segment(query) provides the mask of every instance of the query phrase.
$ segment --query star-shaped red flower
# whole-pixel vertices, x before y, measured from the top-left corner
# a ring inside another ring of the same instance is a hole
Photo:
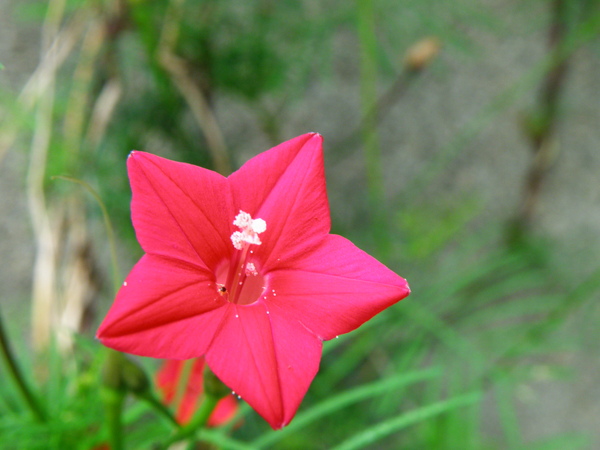
[[[325,182],[321,135],[306,134],[286,142],[253,158],[227,178],[203,168],[171,161],[144,152],[133,152],[127,161],[133,194],[132,218],[139,242],[146,253],[128,275],[97,335],[104,345],[128,353],[164,359],[188,359],[205,355],[206,363],[219,378],[246,401],[275,429],[290,422],[318,369],[323,341],[355,329],[378,313],[410,294],[406,281],[342,237],[329,234],[330,222]]]

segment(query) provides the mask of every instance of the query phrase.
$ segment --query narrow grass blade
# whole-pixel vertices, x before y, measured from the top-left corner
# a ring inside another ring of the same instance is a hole
[[[200,433],[200,439],[207,441],[220,447],[221,448],[231,450],[255,450],[255,447],[252,445],[245,444],[225,435],[220,432],[209,429],[203,429]]]
[[[291,424],[284,429],[268,433],[253,442],[253,448],[261,448],[274,443],[284,438],[289,434],[297,431],[316,420],[348,405],[385,393],[389,393],[391,389],[440,376],[441,372],[438,368],[430,369],[412,372],[398,376],[389,378],[366,385],[360,386],[342,393],[320,403],[301,414],[298,414]]]
[[[479,401],[482,393],[474,392],[465,395],[452,398],[448,400],[438,402],[400,415],[388,420],[375,425],[360,433],[356,434],[338,446],[332,450],[351,450],[365,447],[391,434],[416,423],[426,420],[431,417],[450,411],[457,408],[470,405]]]

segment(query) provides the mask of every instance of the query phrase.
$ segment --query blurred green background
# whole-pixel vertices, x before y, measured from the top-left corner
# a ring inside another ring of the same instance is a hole
[[[125,167],[126,155],[134,148],[228,173],[259,152],[305,132],[316,131],[325,137],[325,156],[334,233],[344,235],[409,280],[412,295],[351,334],[326,344],[320,370],[291,426],[275,433],[250,408],[242,408],[243,425],[204,432],[201,439],[223,448],[327,449],[331,448],[434,449],[588,449],[600,448],[600,307],[600,39],[600,0],[358,1],[74,0],[28,1],[0,0],[0,276],[0,311],[19,362],[48,411],[48,420],[35,422],[0,364],[0,448],[92,448],[108,440],[97,383],[102,351],[92,335],[111,302],[113,272],[100,205],[83,185],[52,177],[80,179],[98,193],[115,227],[119,268],[115,278],[122,279],[141,253],[128,218],[130,194]],[[144,403],[129,399],[125,415],[127,448],[149,448],[169,434],[169,426]],[[156,361],[141,360],[149,374],[157,369]]]

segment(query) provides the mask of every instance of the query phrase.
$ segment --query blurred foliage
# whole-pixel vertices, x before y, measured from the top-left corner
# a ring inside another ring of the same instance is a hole
[[[229,147],[218,146],[229,115],[218,108],[220,100],[253,113],[247,128],[273,145],[291,136],[286,123],[317,81],[335,86],[336,47],[361,43],[356,59],[344,62],[364,89],[360,123],[333,136],[328,159],[334,163],[355,155],[353,148],[368,148],[364,164],[384,167],[376,136],[386,98],[398,101],[430,66],[441,71],[435,51],[418,68],[401,67],[402,51],[430,34],[468,58],[480,57],[485,48],[467,33],[473,26],[501,36],[507,29],[491,8],[466,2],[323,1],[145,0],[52,0],[20,3],[14,13],[19,20],[45,24],[42,34],[70,48],[54,69],[41,66],[41,78],[49,84],[42,90],[17,97],[2,91],[2,115],[11,114],[13,127],[1,130],[22,148],[31,139],[32,170],[42,169],[43,195],[48,208],[59,208],[71,197],[88,198],[80,185],[51,181],[51,176],[64,175],[83,180],[96,187],[115,225],[124,254],[140,254],[129,221],[129,191],[124,161],[131,149],[142,149],[217,170],[219,159],[233,171],[246,140],[245,130],[224,137]],[[535,382],[540,371],[553,379],[572,375],[563,355],[577,351],[555,336],[572,316],[596,298],[600,289],[600,272],[593,267],[586,279],[570,280],[560,270],[560,257],[553,242],[531,233],[525,223],[513,234],[509,225],[487,219],[476,192],[457,199],[438,195],[432,202],[421,195],[487,122],[491,122],[513,97],[536,89],[555,68],[600,32],[599,1],[565,0],[561,2],[529,1],[512,6],[546,11],[560,3],[568,12],[567,29],[548,50],[549,58],[508,95],[503,94],[447,143],[426,167],[414,174],[415,182],[404,195],[389,195],[381,176],[344,206],[359,211],[360,222],[334,223],[334,231],[347,236],[409,280],[413,293],[407,300],[378,316],[353,333],[325,344],[322,367],[292,424],[275,433],[247,407],[241,409],[241,425],[201,431],[198,437],[222,448],[330,449],[373,448],[433,449],[584,448],[590,443],[584,434],[563,434],[529,442],[520,429],[518,388]],[[102,404],[107,393],[98,387],[100,369],[106,356],[86,325],[74,337],[73,347],[65,353],[54,339],[44,353],[32,354],[24,343],[12,341],[27,379],[48,411],[48,419],[36,422],[10,383],[0,383],[0,441],[6,449],[94,449],[109,440]],[[123,419],[128,448],[150,448],[171,434],[170,424],[147,402],[127,397]],[[542,100],[524,122],[541,139],[557,118]],[[90,319],[95,325],[102,315],[96,304],[110,302],[111,288],[102,285]],[[93,229],[100,221],[99,207],[87,199],[85,223]],[[48,141],[38,159],[36,135],[46,126]],[[551,14],[530,25],[540,32],[553,26]],[[92,243],[101,266],[104,245]],[[157,369],[153,361],[140,361],[149,374]],[[382,81],[393,88],[378,99]],[[370,11],[371,18],[358,15],[358,11]],[[358,33],[360,25],[375,32]],[[51,55],[49,42],[43,56]]]

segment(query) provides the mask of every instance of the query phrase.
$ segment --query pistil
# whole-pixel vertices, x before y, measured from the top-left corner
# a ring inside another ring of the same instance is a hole
[[[245,244],[240,252],[236,252],[235,263],[230,265],[230,269],[228,274],[226,286],[229,286],[229,301],[235,304],[238,303],[241,290],[242,290],[243,284],[246,278],[246,273],[245,269],[247,256],[249,251],[250,244]]]
[[[238,304],[240,300],[243,287],[248,275],[258,276],[259,274],[254,263],[249,260],[252,253],[251,247],[261,245],[261,241],[258,235],[266,230],[266,222],[261,219],[254,219],[247,213],[240,210],[239,214],[235,218],[233,224],[240,228],[240,231],[235,231],[231,236],[232,243],[236,250],[230,265],[225,286],[226,294],[228,299],[231,303]]]

